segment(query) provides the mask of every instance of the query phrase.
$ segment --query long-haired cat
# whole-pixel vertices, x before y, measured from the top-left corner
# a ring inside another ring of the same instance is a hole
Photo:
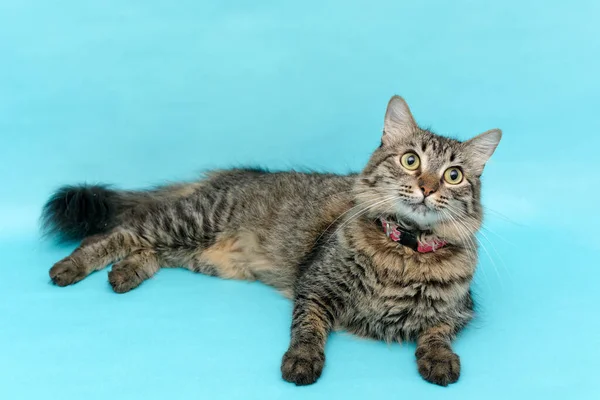
[[[501,130],[493,129],[464,142],[439,136],[417,126],[405,101],[396,95],[388,104],[380,147],[375,150],[362,173],[345,175],[236,169],[210,172],[198,182],[167,186],[148,191],[120,191],[101,186],[77,186],[60,188],[44,207],[43,218],[48,231],[68,240],[83,240],[78,248],[50,269],[51,280],[59,287],[75,283],[114,262],[107,278],[115,292],[123,293],[137,287],[163,267],[181,266],[193,271],[228,279],[259,280],[276,288],[294,302],[289,350],[283,356],[281,369],[284,380],[300,385],[315,383],[323,370],[327,337],[332,330],[341,328],[360,336],[388,341],[417,340],[417,368],[425,380],[444,386],[459,380],[460,358],[452,351],[451,341],[474,315],[470,287],[478,260],[474,237],[481,224],[480,179],[484,166],[501,139]]]

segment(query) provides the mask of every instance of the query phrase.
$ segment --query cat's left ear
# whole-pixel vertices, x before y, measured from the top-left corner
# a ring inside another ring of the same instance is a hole
[[[465,151],[468,155],[469,159],[478,170],[479,175],[482,172],[485,165],[494,152],[502,137],[502,131],[499,129],[492,129],[481,134],[463,143]]]

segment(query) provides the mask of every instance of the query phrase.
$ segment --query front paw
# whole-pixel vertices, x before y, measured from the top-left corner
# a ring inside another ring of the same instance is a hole
[[[294,383],[299,386],[313,384],[321,375],[325,360],[325,356],[322,350],[313,348],[309,346],[300,346],[298,347],[290,348],[283,357],[281,368],[283,379],[289,382]]]
[[[460,361],[459,356],[454,353],[448,347],[436,347],[434,348],[418,348],[416,354],[419,373],[426,381],[443,386],[454,383],[459,379],[460,371]]]

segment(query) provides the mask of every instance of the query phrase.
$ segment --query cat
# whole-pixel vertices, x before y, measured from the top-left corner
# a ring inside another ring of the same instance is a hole
[[[460,360],[451,347],[452,339],[475,315],[470,286],[477,263],[476,233],[481,225],[482,215],[480,175],[501,138],[501,130],[493,129],[464,142],[440,136],[418,127],[405,100],[395,95],[388,103],[381,140],[362,172],[347,175],[238,169],[211,171],[198,182],[177,184],[146,191],[120,191],[99,185],[64,186],[46,202],[42,216],[46,232],[64,240],[83,240],[73,253],[50,268],[51,280],[60,287],[76,283],[93,272],[114,264],[107,277],[114,291],[121,294],[135,288],[163,267],[182,266],[195,272],[228,279],[259,280],[274,287],[294,301],[290,345],[281,362],[282,378],[297,385],[313,384],[320,377],[325,361],[325,344],[331,330],[343,329],[359,336],[391,342],[415,340],[418,371],[426,381],[445,386],[459,380]]]

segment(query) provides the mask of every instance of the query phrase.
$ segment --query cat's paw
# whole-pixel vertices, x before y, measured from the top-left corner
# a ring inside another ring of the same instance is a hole
[[[299,386],[313,384],[321,375],[325,360],[325,356],[322,350],[313,348],[308,346],[299,346],[301,347],[290,348],[283,357],[281,368],[283,379],[289,382],[294,383]]]
[[[417,358],[418,370],[420,374],[426,381],[443,386],[454,383],[459,380],[460,370],[460,361],[459,356],[454,353],[448,347],[436,347],[434,348],[418,348],[416,354]]]
[[[122,261],[113,265],[112,269],[108,274],[108,279],[111,286],[116,293],[125,293],[135,288],[141,284],[143,280],[136,272],[137,265],[127,261]]]
[[[58,262],[50,269],[49,274],[52,281],[55,284],[62,287],[73,284],[81,280],[85,277],[85,273],[82,268],[75,263],[72,258],[68,257]]]

